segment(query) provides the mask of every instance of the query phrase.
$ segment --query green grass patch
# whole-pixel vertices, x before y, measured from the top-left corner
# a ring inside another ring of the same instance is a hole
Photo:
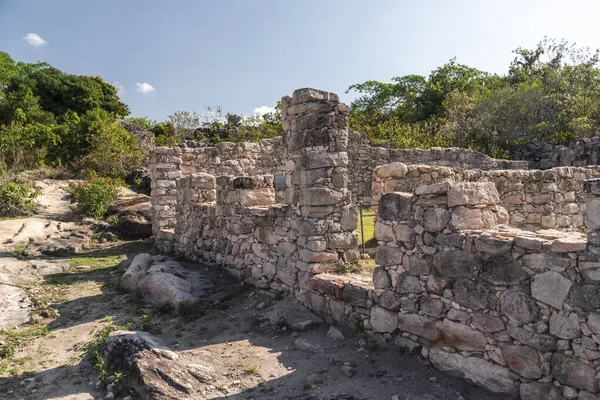
[[[94,333],[93,340],[86,345],[85,349],[87,358],[94,363],[94,365],[99,372],[101,380],[105,381],[108,376],[104,359],[102,356],[102,351],[110,333],[119,330],[128,330],[131,324],[117,325],[115,323],[114,316],[107,316],[101,321],[106,324],[106,325]]]
[[[363,215],[372,215],[370,216],[363,216],[362,221],[359,213],[358,223],[358,227],[357,231],[359,236],[359,246],[362,246],[363,240],[363,230],[364,232],[364,242],[367,247],[376,247],[376,241],[374,237],[374,233],[376,216],[373,214],[376,214],[375,210],[369,208],[362,211]]]
[[[112,256],[96,257],[93,256],[89,257],[84,256],[78,257],[73,257],[70,261],[70,266],[71,270],[77,270],[77,267],[85,266],[89,266],[90,268],[85,270],[85,272],[96,270],[101,270],[114,267],[127,258],[125,255],[110,255]]]

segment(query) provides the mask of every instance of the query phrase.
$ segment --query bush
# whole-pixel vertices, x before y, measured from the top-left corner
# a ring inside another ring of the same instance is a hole
[[[106,215],[111,204],[116,198],[118,193],[116,182],[111,178],[100,178],[91,173],[88,182],[69,186],[69,192],[78,202],[78,209],[79,211],[96,219],[103,219]]]
[[[0,216],[7,217],[13,217],[17,216],[28,215],[34,212],[36,207],[34,201],[34,199],[42,193],[39,190],[34,188],[29,181],[24,180],[20,178],[14,178],[0,183]]]

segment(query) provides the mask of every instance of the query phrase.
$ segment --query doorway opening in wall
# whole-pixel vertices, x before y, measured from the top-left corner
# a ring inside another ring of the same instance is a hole
[[[363,254],[368,254],[374,258],[377,245],[377,241],[374,236],[375,225],[377,214],[377,204],[363,204],[359,205],[358,226],[358,230],[360,250]]]

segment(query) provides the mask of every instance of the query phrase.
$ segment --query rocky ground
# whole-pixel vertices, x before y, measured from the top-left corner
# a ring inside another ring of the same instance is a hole
[[[127,264],[123,261],[143,252],[155,254],[150,240],[98,243],[90,225],[76,218],[62,181],[44,181],[39,184],[43,191],[38,214],[32,218],[0,221],[0,329],[0,399],[112,399],[98,372],[106,368],[85,350],[98,343],[103,333],[119,328],[149,332],[175,352],[178,364],[195,373],[197,392],[189,398],[209,399],[500,399],[461,380],[445,376],[419,360],[417,356],[402,355],[394,348],[379,349],[349,328],[332,328],[279,294],[251,288],[233,280],[210,265],[182,262],[182,275],[200,274],[205,288],[199,301],[190,303],[178,314],[164,304],[148,305],[141,296],[123,289],[119,283]],[[132,390],[115,394],[117,399],[140,398]],[[316,325],[307,331],[307,325]]]

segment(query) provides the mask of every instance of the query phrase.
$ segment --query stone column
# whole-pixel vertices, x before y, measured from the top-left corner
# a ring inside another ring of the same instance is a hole
[[[155,238],[159,237],[161,231],[175,228],[176,216],[177,193],[176,186],[176,179],[181,178],[181,148],[175,147],[173,148],[157,148],[153,149],[150,156],[151,192],[151,199],[153,210],[152,218],[153,224],[153,234]]]
[[[358,238],[355,232],[357,225],[356,207],[351,203],[351,194],[349,188],[349,179],[347,147],[348,141],[348,106],[340,102],[337,95],[323,91],[307,88],[296,90],[293,95],[282,98],[282,119],[285,132],[283,137],[286,153],[287,203],[292,206],[295,216],[292,223],[292,228],[296,234],[296,242],[298,253],[297,269],[311,274],[337,271],[346,263],[355,262],[358,256]]]

